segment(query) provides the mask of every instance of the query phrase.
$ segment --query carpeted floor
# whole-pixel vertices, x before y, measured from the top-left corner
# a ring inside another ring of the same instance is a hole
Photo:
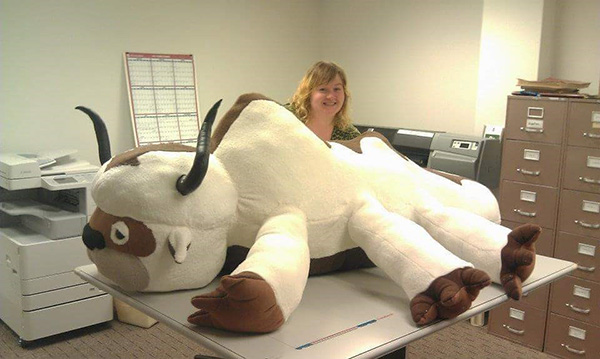
[[[182,358],[192,359],[196,354],[215,355],[215,354],[165,326],[159,323],[148,329],[141,328],[114,321],[36,341],[23,349],[17,343],[17,337],[4,322],[0,322],[0,358],[24,358],[28,359],[39,358]],[[554,357],[487,334],[487,327],[474,327],[465,321],[410,344],[407,351],[407,358],[414,359],[549,359]],[[391,359],[394,357],[386,356],[386,359]]]

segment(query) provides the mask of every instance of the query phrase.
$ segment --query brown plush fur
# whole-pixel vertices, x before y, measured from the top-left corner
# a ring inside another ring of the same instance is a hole
[[[156,250],[156,241],[152,232],[144,223],[127,217],[117,217],[109,214],[97,208],[89,223],[90,227],[97,231],[101,232],[104,238],[106,238],[105,243],[107,247],[112,249],[138,257],[145,257],[151,255]],[[117,245],[111,239],[111,229],[113,222],[122,221],[126,223],[130,233],[130,240],[126,243],[122,245]]]
[[[285,320],[283,314],[278,306],[273,291],[267,282],[257,274],[249,272],[242,272],[236,275],[222,277],[219,287],[208,295],[194,296],[191,301],[194,306],[201,309],[188,317],[188,322],[201,326],[205,326],[242,332],[265,333],[270,332],[280,327]]]
[[[118,155],[113,158],[107,166],[106,170],[108,171],[111,168],[123,165],[128,165],[135,166],[139,165],[137,158],[143,154],[153,151],[183,152],[194,152],[196,148],[192,147],[173,143],[171,144],[160,144],[141,146],[125,152]]]
[[[222,117],[212,135],[210,143],[210,153],[214,153],[214,152],[231,126],[238,118],[240,114],[251,101],[258,100],[270,100],[269,98],[263,95],[255,93],[248,93],[240,96],[230,110]]]
[[[472,302],[478,295],[481,289],[491,284],[491,279],[485,272],[469,267],[457,269],[441,277],[436,278],[425,291],[413,298],[410,303],[411,312],[413,320],[419,325],[425,325],[436,319],[446,319],[453,318],[464,312],[470,307]]]
[[[533,224],[524,224],[514,229],[508,236],[508,240],[507,245],[501,250],[502,266],[500,275],[502,284],[508,296],[515,300],[519,300],[522,294],[521,287],[521,282],[530,276],[535,266],[535,242],[538,238],[541,232],[541,228]]]

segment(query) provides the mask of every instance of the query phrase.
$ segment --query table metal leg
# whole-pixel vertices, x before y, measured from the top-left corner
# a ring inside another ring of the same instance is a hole
[[[406,347],[402,347],[402,348],[391,353],[389,353],[381,357],[378,358],[380,359],[405,359],[406,357]]]

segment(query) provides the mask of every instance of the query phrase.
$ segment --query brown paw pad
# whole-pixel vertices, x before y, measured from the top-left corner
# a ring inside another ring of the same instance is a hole
[[[218,288],[212,292],[191,298],[192,305],[199,309],[187,318],[188,322],[200,326],[205,326],[239,332],[246,332],[261,333],[270,332],[280,327],[285,320],[276,300],[273,290],[266,281],[256,274],[249,272],[243,272],[234,276],[225,276],[221,278],[221,282]]]
[[[419,325],[425,325],[437,319],[446,319],[453,318],[464,312],[470,308],[472,301],[479,295],[480,290],[491,283],[489,276],[485,272],[472,268],[467,267],[457,269],[445,275],[435,279],[425,291],[415,296],[411,301],[410,305],[412,318]]]
[[[500,278],[505,291],[509,297],[516,300],[520,299],[522,292],[522,282],[528,278],[533,271],[535,264],[535,242],[539,237],[541,230],[539,226],[532,224],[524,224],[514,229],[508,234],[507,243],[501,252],[501,260],[502,264]]]

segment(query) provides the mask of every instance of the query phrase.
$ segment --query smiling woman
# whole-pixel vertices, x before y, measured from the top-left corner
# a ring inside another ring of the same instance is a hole
[[[348,140],[357,137],[360,133],[352,124],[348,116],[348,111],[350,96],[347,86],[347,80],[344,70],[334,63],[320,61],[308,69],[292,98],[288,108],[320,138],[325,141],[336,140]]]

